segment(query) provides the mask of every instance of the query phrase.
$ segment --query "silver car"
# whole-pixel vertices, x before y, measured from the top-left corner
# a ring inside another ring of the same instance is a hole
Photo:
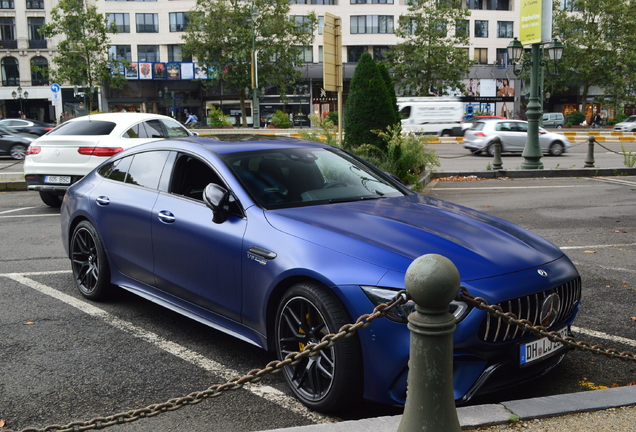
[[[494,156],[494,146],[487,146],[492,142],[494,137],[498,136],[501,141],[501,152],[522,152],[526,144],[528,125],[526,121],[505,119],[490,119],[475,122],[472,127],[465,131],[463,142],[464,147],[478,154],[485,150],[489,155]],[[567,137],[562,134],[552,133],[542,128],[539,128],[539,140],[541,149],[543,153],[548,153],[551,155],[558,156],[565,152],[569,151],[571,144]]]
[[[636,132],[636,116],[631,116],[622,122],[618,123],[615,125],[613,130],[616,132]]]

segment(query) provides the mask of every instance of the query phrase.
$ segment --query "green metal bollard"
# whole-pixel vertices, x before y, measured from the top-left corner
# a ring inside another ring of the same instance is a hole
[[[494,147],[494,155],[493,159],[492,168],[494,170],[499,170],[503,168],[503,165],[501,157],[501,142],[500,137],[496,136],[493,140],[491,145],[495,146]]]
[[[449,311],[449,304],[458,294],[460,280],[458,270],[448,258],[435,254],[429,254],[420,257],[413,261],[406,272],[405,283],[408,294],[416,304],[415,311],[408,318],[411,334],[407,398],[403,415],[397,432],[460,432],[461,428],[456,411],[453,389],[453,333],[455,329],[455,317]]]
[[[594,167],[595,162],[594,157],[594,145],[596,141],[594,136],[590,135],[588,138],[588,150],[586,158],[584,167]]]

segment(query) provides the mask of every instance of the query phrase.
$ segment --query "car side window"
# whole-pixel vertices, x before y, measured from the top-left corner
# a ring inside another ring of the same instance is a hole
[[[166,136],[163,127],[163,123],[157,119],[149,120],[140,124],[140,129],[142,126],[145,130],[145,137],[152,138],[165,138]]]
[[[132,155],[127,157],[121,158],[110,162],[102,167],[98,170],[98,174],[105,178],[116,181],[124,182],[130,165],[132,161]]]
[[[149,152],[138,153],[134,155],[125,182],[151,189],[157,189],[167,159],[170,151],[153,151]]]
[[[186,154],[180,154],[175,163],[169,191],[171,193],[183,196],[203,202],[203,191],[208,184],[213,183],[226,187],[214,170],[201,160]]]
[[[174,120],[168,119],[162,119],[161,121],[166,132],[167,137],[172,138],[190,136],[190,134],[187,129],[182,126],[181,124]]]
[[[527,125],[524,123],[517,123],[517,131],[522,132],[527,132]]]

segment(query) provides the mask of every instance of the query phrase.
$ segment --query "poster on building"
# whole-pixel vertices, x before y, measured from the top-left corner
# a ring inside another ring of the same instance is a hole
[[[181,70],[180,68],[181,75],[181,79],[187,80],[191,80],[194,79],[194,64],[192,63],[181,63]]]
[[[172,80],[176,80],[180,79],[181,73],[181,69],[179,63],[167,63],[166,66],[167,79]]]
[[[166,79],[166,72],[165,63],[154,63],[154,68],[153,73],[154,79]]]
[[[138,71],[138,63],[130,63],[126,68],[126,73],[125,75],[127,79],[137,79],[139,78]]]
[[[139,79],[144,80],[151,80],[152,78],[152,63],[139,63]]]
[[[199,79],[203,80],[204,79],[208,79],[208,70],[206,66],[200,63],[194,63],[195,67],[195,79]]]

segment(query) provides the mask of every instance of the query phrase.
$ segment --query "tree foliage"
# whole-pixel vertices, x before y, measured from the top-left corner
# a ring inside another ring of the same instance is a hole
[[[246,126],[245,100],[246,96],[245,89],[252,89],[251,63],[253,35],[255,48],[258,53],[257,73],[259,85],[278,86],[281,96],[285,95],[288,87],[300,79],[300,72],[295,66],[299,65],[300,47],[312,45],[318,18],[313,13],[304,17],[302,22],[289,15],[289,0],[197,0],[195,7],[188,15],[189,22],[183,37],[185,51],[196,57],[197,61],[217,71],[216,80],[222,80],[239,93],[242,112],[242,124]]]
[[[400,89],[399,93],[409,96],[428,96],[432,87],[442,92],[446,90],[458,90],[462,88],[462,79],[468,75],[469,69],[473,62],[469,59],[466,47],[470,44],[466,20],[470,14],[467,8],[461,6],[461,0],[418,0],[409,2],[408,13],[400,17],[398,26],[395,30],[395,34],[404,41],[391,47],[386,55],[389,68],[393,71],[395,81]]]
[[[45,72],[51,81],[72,84],[93,89],[106,83],[116,88],[121,88],[125,82],[125,77],[111,74],[109,66],[108,52],[110,41],[107,32],[116,32],[116,28],[108,26],[106,16],[97,10],[97,6],[88,6],[84,0],[59,0],[57,4],[51,11],[51,21],[43,26],[40,31],[43,36],[47,38],[59,37],[56,54],[51,61],[54,67]],[[88,90],[90,112],[92,110],[92,102],[93,92]]]
[[[346,147],[353,148],[363,144],[368,144],[383,148],[387,145],[373,130],[384,130],[389,126],[398,123],[398,119],[394,103],[391,99],[385,82],[375,62],[369,53],[364,53],[361,57],[356,68],[350,84],[349,94],[346,103],[344,122]]]
[[[562,60],[558,64],[559,75],[552,84],[558,90],[571,85],[581,86],[581,99],[585,102],[592,86],[598,86],[608,95],[614,96],[617,102],[634,102],[634,84],[636,80],[636,34],[633,30],[633,24],[636,19],[636,3],[629,0],[569,0],[567,9],[563,9],[563,0],[555,0],[554,23],[556,32],[565,47]]]

